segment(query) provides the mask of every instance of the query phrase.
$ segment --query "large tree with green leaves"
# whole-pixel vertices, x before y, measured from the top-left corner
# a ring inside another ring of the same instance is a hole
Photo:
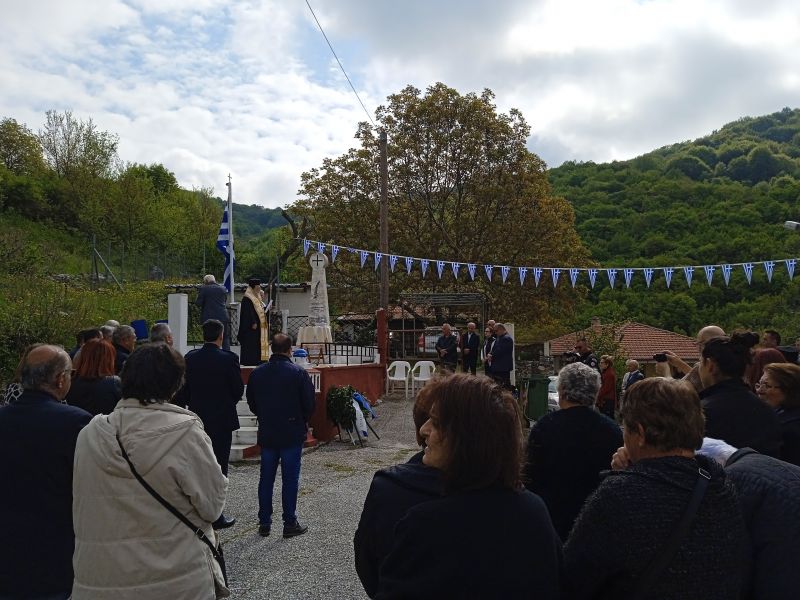
[[[543,161],[525,147],[531,129],[520,112],[513,109],[506,114],[497,111],[492,92],[462,94],[440,83],[422,92],[411,85],[388,98],[388,103],[376,110],[377,125],[388,133],[390,253],[468,263],[551,266],[586,263],[587,253],[575,232],[573,210],[566,201],[551,194]],[[301,197],[292,210],[310,220],[313,237],[330,243],[369,249],[378,249],[379,180],[377,128],[362,122],[356,135],[361,145],[338,158],[326,159],[320,167],[303,174]],[[391,279],[391,296],[410,289],[437,291],[483,291],[489,295],[497,317],[534,319],[545,326],[554,313],[547,305],[567,311],[573,297],[563,284],[554,292],[551,285],[535,290],[530,282],[522,288],[514,278],[501,285],[498,272],[490,285],[482,275],[469,283],[465,265],[456,281],[452,272],[438,279],[433,268],[422,281],[418,271],[412,275],[394,274]],[[364,310],[375,306],[377,279],[371,269],[360,270],[354,260],[342,255],[332,268],[333,281],[347,286],[349,306]]]

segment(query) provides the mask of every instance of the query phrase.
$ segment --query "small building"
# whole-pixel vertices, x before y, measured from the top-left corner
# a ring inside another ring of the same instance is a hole
[[[614,333],[625,353],[627,358],[637,360],[646,376],[655,376],[655,364],[654,355],[668,350],[673,352],[688,364],[693,365],[700,360],[699,349],[695,340],[687,336],[641,323],[631,321],[617,327]],[[601,325],[599,320],[593,320],[592,326],[582,331],[569,333],[544,342],[544,355],[552,357],[556,372],[562,365],[561,356],[566,352],[572,352],[577,340],[582,337],[591,338],[592,333],[599,333],[605,328],[614,327],[610,325]]]

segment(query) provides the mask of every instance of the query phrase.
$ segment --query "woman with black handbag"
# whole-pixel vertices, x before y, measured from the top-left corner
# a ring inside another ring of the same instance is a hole
[[[222,474],[199,418],[190,411],[168,403],[182,385],[185,366],[183,357],[164,343],[145,345],[130,355],[122,372],[122,399],[110,415],[97,415],[81,433],[77,441],[73,474],[73,517],[76,542],[73,560],[74,572],[73,600],[130,599],[211,600],[230,596],[225,584],[221,553],[211,524],[223,513],[228,479]]]

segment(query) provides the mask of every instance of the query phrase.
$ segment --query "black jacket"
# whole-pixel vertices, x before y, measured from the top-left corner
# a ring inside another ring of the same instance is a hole
[[[307,425],[314,408],[315,398],[314,386],[305,369],[294,364],[288,356],[274,353],[268,362],[261,365],[252,372],[247,385],[246,396],[249,408],[259,419],[258,443],[261,447],[280,448],[296,446],[303,443],[306,437]]]
[[[780,423],[782,438],[781,460],[800,466],[800,407],[793,409],[781,409],[776,412]]]
[[[199,289],[195,303],[201,308],[201,323],[209,319],[216,319],[223,323],[229,322],[230,318],[226,306],[228,295],[227,291],[222,285],[214,283],[215,284],[203,284]]]
[[[757,453],[750,449],[741,449],[729,458],[725,467],[726,473],[735,486],[750,537],[753,569],[751,582],[747,587],[746,597],[755,600],[792,600],[798,597],[797,559],[800,555],[800,467]]]
[[[460,347],[462,351],[462,356],[463,360],[469,363],[476,362],[479,352],[481,344],[481,339],[477,332],[472,332],[470,336],[469,330],[461,335],[460,342]],[[470,350],[468,354],[464,355],[464,350],[466,349]]]
[[[446,350],[445,355],[440,357],[442,363],[455,365],[457,361],[457,339],[455,335],[452,334],[448,336],[441,335],[438,339],[435,346],[438,354],[438,350]]]
[[[206,431],[210,437],[221,434],[228,434],[240,427],[236,406],[243,396],[244,388],[239,360],[235,353],[218,348],[214,343],[206,343],[203,347],[190,351],[186,356],[186,365],[185,384],[181,392],[181,403],[200,417]]]
[[[393,466],[375,473],[366,499],[354,540],[354,550],[356,570],[367,594],[372,598],[378,589],[380,567],[383,560],[388,554],[393,545],[395,528],[398,523],[413,506],[440,497],[443,489],[440,471],[424,465],[418,462]]]
[[[118,376],[120,374],[123,368],[125,362],[131,353],[125,348],[117,344],[113,344],[116,352],[115,361],[115,372]]]
[[[69,392],[65,399],[67,404],[81,408],[92,415],[103,414],[111,414],[122,395],[120,377],[112,376],[88,380],[76,376],[72,381]]]
[[[396,527],[394,545],[381,566],[379,588],[376,598],[383,599],[446,598],[533,598],[544,600],[559,598],[562,566],[561,544],[550,522],[545,505],[536,495],[526,490],[519,492],[503,489],[485,489],[476,491],[457,493],[419,504],[409,511]]]
[[[0,513],[3,519],[0,549],[0,596],[14,596],[20,593],[22,597],[70,592],[73,580],[72,557],[74,549],[74,537],[72,515],[72,477],[75,446],[79,432],[93,417],[81,408],[64,405],[46,392],[25,391],[18,401],[0,408],[0,478],[3,487],[0,493]]]
[[[712,477],[687,536],[680,544],[678,552],[646,597],[661,600],[737,600],[743,586],[747,540],[744,521],[733,489],[720,466],[704,456],[693,458],[669,457],[641,460],[629,469],[610,473],[586,502],[563,548],[571,599],[624,599],[646,568],[663,548],[687,507],[698,477],[698,467],[704,467]]]
[[[781,438],[780,425],[774,410],[752,393],[746,384],[741,379],[728,379],[704,389],[700,394],[706,421],[706,437],[720,439],[737,448],[750,447],[764,454],[776,457],[780,456]]]
[[[509,372],[513,370],[513,361],[514,343],[510,335],[506,334],[497,337],[491,351],[492,358],[491,365],[491,371],[496,373],[499,372]]]
[[[613,454],[624,443],[619,425],[590,407],[578,406],[549,413],[536,422],[530,431],[527,450],[526,481],[527,488],[540,496],[547,506],[555,529],[562,540],[566,540],[585,500],[600,484],[600,473],[609,469]]]

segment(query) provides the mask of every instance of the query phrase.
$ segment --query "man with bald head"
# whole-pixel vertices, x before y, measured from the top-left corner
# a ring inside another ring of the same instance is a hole
[[[70,597],[73,581],[72,558],[74,547],[72,515],[72,472],[75,447],[78,433],[92,418],[88,412],[62,403],[70,388],[72,364],[68,354],[61,347],[42,345],[31,350],[20,365],[20,382],[24,392],[16,402],[0,408],[0,477],[4,490],[0,497],[0,510],[4,524],[3,537],[9,541],[0,545],[0,598],[57,599]]]
[[[692,384],[699,394],[704,388],[699,375],[699,367],[700,361],[693,367],[690,366],[671,351],[665,349],[664,353],[667,357],[668,364],[673,367],[683,374],[683,380]],[[699,330],[696,338],[696,342],[701,356],[704,347],[707,342],[714,338],[727,335],[721,327],[714,325],[708,325]]]

